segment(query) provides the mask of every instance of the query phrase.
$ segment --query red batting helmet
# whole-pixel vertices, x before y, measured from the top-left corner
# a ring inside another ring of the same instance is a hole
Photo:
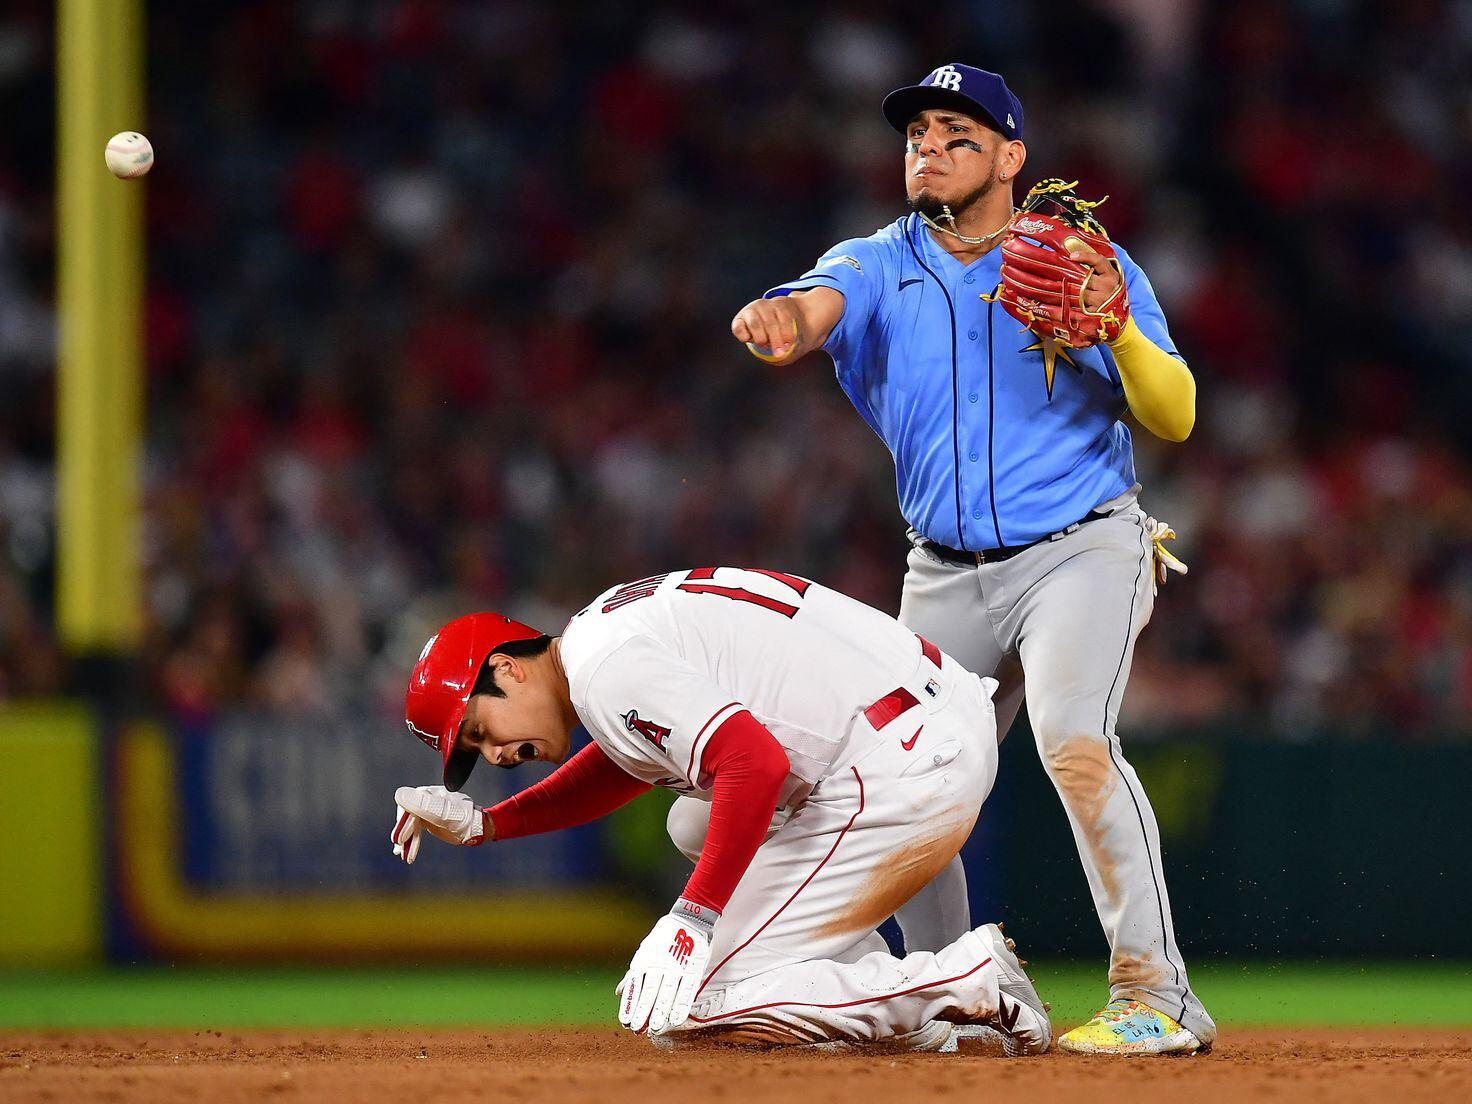
[[[479,613],[460,617],[441,628],[424,647],[410,677],[405,701],[406,725],[414,735],[442,755],[444,787],[456,791],[464,784],[480,755],[474,750],[455,750],[456,739],[474,684],[487,657],[507,643],[539,637],[543,633],[496,613]]]

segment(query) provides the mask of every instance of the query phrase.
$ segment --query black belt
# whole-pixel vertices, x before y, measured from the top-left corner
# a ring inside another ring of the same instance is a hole
[[[1072,533],[1085,524],[1110,515],[1091,510],[1084,517],[1060,530],[1026,544],[975,551],[954,549],[922,537],[915,542],[918,547],[946,561],[967,566],[976,566],[992,564],[1004,561],[1040,544],[1055,540]]]

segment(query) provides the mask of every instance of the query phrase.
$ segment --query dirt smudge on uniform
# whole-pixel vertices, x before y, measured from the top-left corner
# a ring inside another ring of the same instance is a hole
[[[809,1034],[768,1023],[753,1023],[700,1029],[680,1033],[674,1040],[679,1043],[697,1043],[721,1046],[770,1048],[768,1047],[809,1044],[823,1039],[815,1033]]]
[[[1118,899],[1118,882],[1116,861],[1103,847],[1104,824],[1103,819],[1104,810],[1118,780],[1110,762],[1108,742],[1101,738],[1083,736],[1064,741],[1049,757],[1053,779],[1081,831],[1100,877],[1105,896],[1110,900]]]
[[[971,832],[976,819],[973,815],[959,821],[954,820],[940,831],[907,844],[880,862],[856,892],[848,905],[820,930],[821,936],[874,930],[939,874],[956,854]]]
[[[1141,955],[1135,955],[1122,952],[1116,953],[1111,961],[1108,977],[1108,982],[1112,988],[1122,986],[1147,990],[1156,988],[1164,981],[1164,970],[1153,962],[1153,951],[1147,951]]]

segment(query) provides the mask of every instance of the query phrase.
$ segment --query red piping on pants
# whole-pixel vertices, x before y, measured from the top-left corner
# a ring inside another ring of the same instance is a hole
[[[936,981],[923,983],[908,989],[876,997],[838,1003],[825,1004],[798,1002],[776,1002],[722,1013],[717,1016],[706,1018],[690,1016],[690,1020],[699,1023],[712,1023],[778,1007],[841,1009],[860,1005],[881,1003],[891,999],[963,980],[992,962],[989,956],[980,963],[964,973]]]
[[[856,768],[850,767],[859,786],[859,801],[858,808],[840,833],[827,854],[788,899],[744,942],[733,950],[706,975],[695,995],[697,999],[713,976],[738,954],[753,942],[796,898],[807,886],[831,858],[863,810],[865,801],[863,781]]]

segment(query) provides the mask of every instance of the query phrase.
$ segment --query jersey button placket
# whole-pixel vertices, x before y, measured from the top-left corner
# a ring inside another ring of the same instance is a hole
[[[968,472],[979,462],[980,456],[979,450],[971,447],[965,454]],[[978,328],[970,326],[965,333],[969,342],[977,342],[981,335]],[[979,400],[979,391],[969,389],[966,396],[969,404],[977,404]],[[983,510],[975,508],[974,502],[971,517],[973,521],[982,521],[984,514]],[[974,284],[974,273],[966,273],[962,278],[963,284],[969,285]],[[957,302],[967,301],[967,294],[957,289]],[[974,479],[975,475],[969,475],[961,480],[963,485],[969,485]],[[967,547],[965,534],[961,534],[963,541],[962,546]],[[978,354],[972,353],[973,358]]]

